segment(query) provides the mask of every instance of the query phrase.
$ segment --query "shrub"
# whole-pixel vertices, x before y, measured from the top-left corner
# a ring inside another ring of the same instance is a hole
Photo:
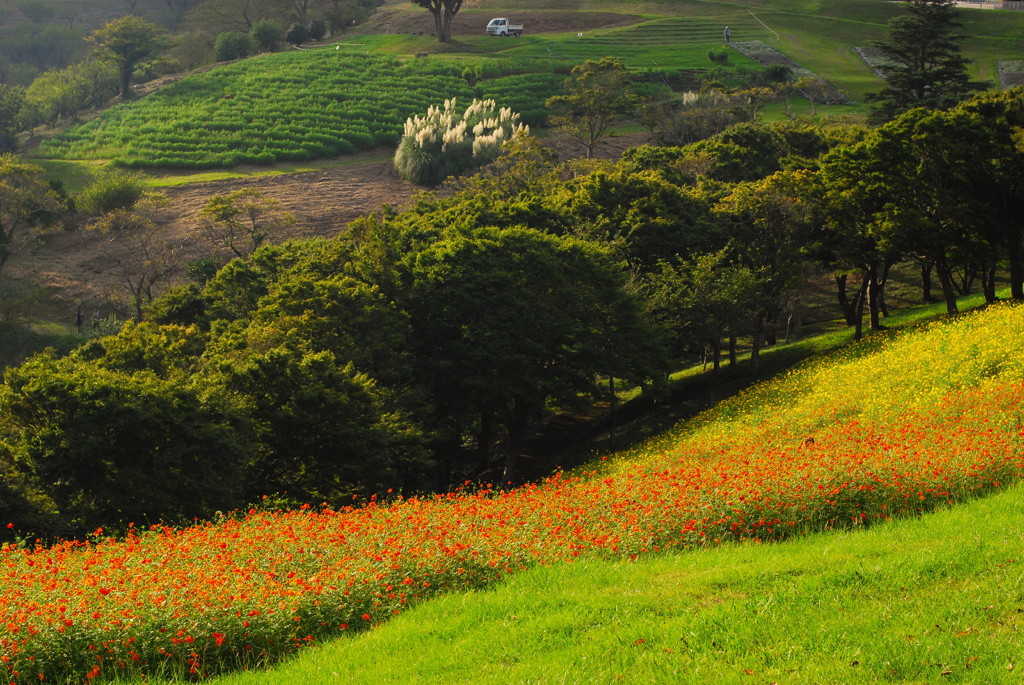
[[[729,61],[729,50],[726,48],[710,48],[707,53],[708,59],[712,62],[718,64],[727,64]]]
[[[457,111],[456,98],[445,100],[444,108],[430,107],[425,117],[416,116],[407,120],[394,160],[395,169],[401,178],[422,185],[436,185],[449,176],[457,175],[488,163],[497,157],[502,143],[520,135],[529,135],[528,127],[519,123],[519,115],[506,108],[498,109],[495,100],[474,100],[464,112]]]
[[[126,210],[132,208],[145,193],[145,181],[140,174],[121,170],[111,170],[98,175],[89,186],[83,189],[76,199],[76,207],[90,214],[99,215],[106,214],[118,210]]]
[[[280,46],[284,36],[283,30],[277,25],[270,21],[260,21],[253,26],[249,34],[255,43],[256,52],[275,52]]]
[[[215,47],[215,59],[220,62],[225,61],[229,61],[248,57],[254,54],[256,49],[256,43],[252,36],[237,32],[224,32],[217,36]]]
[[[300,24],[292,24],[285,35],[286,42],[292,45],[300,45],[306,42],[310,39],[310,34],[308,29],[304,26]]]
[[[327,26],[325,20],[314,20],[309,27],[309,36],[312,40],[317,41],[322,40],[327,34]]]

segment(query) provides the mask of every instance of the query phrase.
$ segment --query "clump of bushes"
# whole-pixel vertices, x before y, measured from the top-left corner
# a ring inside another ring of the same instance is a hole
[[[256,50],[256,42],[251,35],[237,32],[225,32],[217,35],[215,46],[215,59],[219,62],[235,60],[252,56]]]
[[[140,174],[116,169],[107,171],[96,176],[91,184],[83,189],[77,198],[76,203],[79,209],[94,215],[103,215],[114,211],[131,209],[142,197],[146,188],[145,180]]]
[[[254,24],[249,34],[254,41],[256,50],[261,53],[274,52],[279,48],[283,40],[284,34],[283,30],[273,22],[269,21],[261,21]]]
[[[707,53],[708,59],[712,62],[718,64],[727,64],[729,61],[729,50],[726,48],[710,48]]]
[[[309,31],[304,25],[296,23],[297,24],[292,24],[285,34],[285,40],[288,44],[297,46],[307,42],[310,40],[310,35]]]
[[[463,111],[458,111],[456,97],[444,102],[443,108],[431,106],[424,117],[415,116],[407,120],[394,159],[395,170],[401,178],[420,185],[437,185],[446,178],[477,168],[494,160],[504,142],[529,133],[529,127],[519,122],[519,114],[512,112],[510,108],[498,108],[495,100],[474,99],[471,105]]]

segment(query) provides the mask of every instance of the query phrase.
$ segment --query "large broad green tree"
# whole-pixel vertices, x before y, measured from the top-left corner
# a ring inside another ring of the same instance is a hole
[[[407,267],[411,284],[407,298],[420,374],[431,391],[437,424],[454,419],[453,431],[475,425],[483,462],[499,428],[504,432],[505,461],[502,482],[516,481],[521,475],[519,461],[528,427],[541,416],[549,402],[563,407],[578,401],[581,394],[597,394],[596,375],[639,381],[655,376],[661,353],[650,328],[644,322],[637,300],[625,292],[621,277],[603,249],[578,240],[554,237],[528,228],[486,229],[444,237],[409,257]]]
[[[164,520],[180,521],[193,516],[209,516],[222,507],[239,506],[238,482],[247,453],[232,424],[231,412],[201,398],[184,377],[162,378],[147,370],[131,373],[104,368],[78,355],[62,359],[40,356],[6,373],[6,384],[0,388],[0,414],[5,415],[10,433],[6,436],[16,460],[46,486],[63,519],[79,534],[101,526]]]
[[[113,62],[118,69],[121,98],[127,99],[131,97],[130,81],[136,66],[141,62],[159,53],[170,45],[170,37],[164,29],[133,14],[110,22],[94,32],[87,38],[101,56]]]
[[[748,267],[754,275],[758,288],[753,303],[751,366],[757,371],[762,343],[774,334],[772,326],[782,312],[784,300],[796,294],[805,281],[810,267],[817,257],[821,221],[817,206],[802,192],[810,181],[810,172],[803,170],[777,172],[761,180],[738,184],[713,208],[717,217],[724,224],[726,233],[735,245],[738,262]]]
[[[588,60],[574,67],[564,86],[564,93],[547,99],[546,106],[553,113],[551,121],[564,134],[582,144],[586,150],[587,159],[592,157],[596,143],[607,134],[610,127],[635,114],[639,101],[632,89],[631,81],[621,60],[611,57],[605,57],[597,60]]]
[[[660,263],[659,269],[648,276],[645,283],[646,304],[652,319],[669,332],[674,354],[697,352],[710,357],[715,375],[719,372],[723,340],[748,333],[755,316],[761,285],[753,270],[734,259],[728,247],[716,252],[700,255],[692,259],[680,259]],[[731,361],[735,364],[735,356],[731,354]]]
[[[877,123],[885,122],[914,107],[941,109],[948,108],[985,86],[971,81],[967,72],[968,61],[961,53],[962,34],[955,33],[962,25],[958,17],[959,11],[954,0],[910,0],[907,4],[907,14],[893,19],[889,24],[889,41],[876,43],[889,62],[880,69],[887,84],[880,92],[868,94],[868,100],[874,102],[871,118]]]
[[[972,176],[978,180],[976,195],[979,214],[982,219],[980,230],[986,240],[995,245],[1000,245],[1008,258],[1011,295],[1016,300],[1024,299],[1024,146],[1021,141],[1024,134],[1024,87],[1018,87],[1011,90],[984,94],[961,104],[957,109],[973,114],[978,120],[979,130],[984,132],[991,144],[981,166],[972,169]]]
[[[967,113],[935,111],[918,108],[907,112],[874,132],[867,140],[847,151],[838,151],[828,157],[823,165],[823,180],[833,208],[846,213],[846,221],[859,221],[865,238],[874,242],[873,252],[917,256],[935,269],[949,314],[957,312],[954,273],[958,266],[979,252],[979,226],[986,216],[981,186],[990,161],[990,143],[988,134],[977,118]]]
[[[43,225],[52,220],[60,209],[60,203],[56,194],[43,178],[43,168],[24,162],[13,154],[0,154],[0,272],[14,251],[16,237],[25,230]]]

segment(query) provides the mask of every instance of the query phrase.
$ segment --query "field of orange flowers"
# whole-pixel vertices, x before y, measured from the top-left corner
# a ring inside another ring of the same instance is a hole
[[[580,556],[630,557],[731,541],[766,541],[828,528],[868,525],[877,519],[914,514],[988,492],[1021,478],[1024,464],[1024,308],[1003,306],[899,337],[881,347],[852,347],[843,358],[816,363],[751,391],[638,451],[606,459],[591,471],[560,475],[507,493],[485,490],[334,509],[314,508],[277,512],[253,511],[185,529],[153,528],[116,540],[98,533],[91,539],[48,547],[7,545],[0,554],[0,641],[3,667],[12,683],[64,683],[163,675],[188,680],[273,661],[308,644],[373,625],[434,594],[484,586],[534,564],[567,563]]]

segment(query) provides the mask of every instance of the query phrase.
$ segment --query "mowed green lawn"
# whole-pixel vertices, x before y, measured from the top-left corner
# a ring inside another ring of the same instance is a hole
[[[865,93],[880,89],[882,83],[852,49],[887,39],[887,21],[903,13],[901,4],[876,0],[843,0],[832,2],[817,0],[766,0],[738,5],[733,3],[683,0],[676,2],[613,5],[628,12],[648,15],[648,21],[633,26],[585,33],[582,37],[572,34],[525,35],[518,41],[493,41],[481,36],[456,37],[468,49],[508,55],[550,56],[554,59],[584,59],[611,55],[620,57],[632,68],[653,67],[708,68],[707,49],[723,45],[722,28],[730,26],[733,41],[762,40],[806,68],[829,80],[860,103]],[[1024,58],[1024,12],[963,9],[964,54],[973,61],[970,72],[975,79],[995,81],[997,61]],[[608,11],[609,5],[587,3],[580,8]],[[732,60],[745,65],[745,58],[735,55]],[[481,17],[493,10],[480,10]]]

